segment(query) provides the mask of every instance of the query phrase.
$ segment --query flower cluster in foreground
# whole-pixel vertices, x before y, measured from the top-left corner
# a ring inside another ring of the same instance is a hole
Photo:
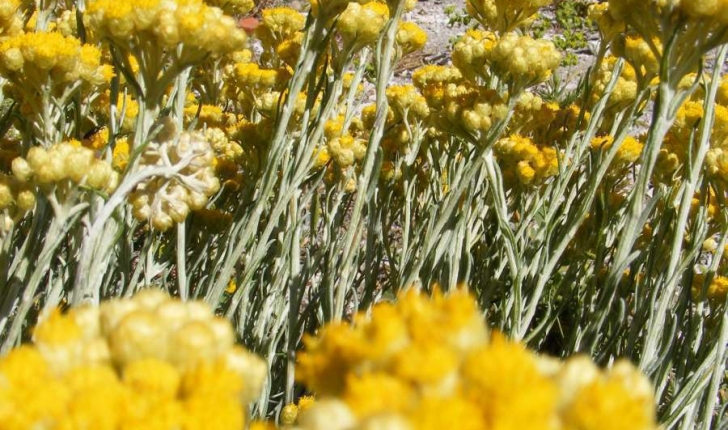
[[[180,302],[157,290],[143,290],[132,298],[111,300],[98,307],[78,307],[65,314],[54,311],[34,329],[33,343],[15,348],[0,360],[0,430],[55,429],[88,429],[101,430],[124,429],[188,429],[227,430],[242,429],[245,423],[245,406],[258,395],[266,375],[266,366],[261,360],[234,343],[234,333],[229,322],[214,315],[210,307],[200,302]]]
[[[656,429],[653,393],[650,381],[627,361],[618,361],[607,369],[599,369],[588,357],[578,356],[562,361],[538,355],[498,333],[489,335],[475,303],[467,293],[460,292],[444,295],[436,291],[431,299],[412,291],[401,293],[396,304],[382,302],[373,308],[371,315],[358,314],[352,326],[345,323],[334,323],[324,327],[317,336],[305,338],[306,351],[299,357],[297,377],[316,394],[318,400],[295,417],[300,430],[406,429],[414,430],[451,428],[455,423],[459,429],[492,429],[645,430]]]

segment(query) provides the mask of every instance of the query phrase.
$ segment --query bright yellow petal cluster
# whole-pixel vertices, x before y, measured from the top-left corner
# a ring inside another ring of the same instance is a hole
[[[438,430],[453,427],[469,430],[601,430],[624,429],[656,430],[654,399],[651,383],[628,362],[618,361],[608,370],[600,370],[586,357],[574,357],[564,362],[539,356],[497,333],[489,337],[475,303],[466,293],[456,291],[446,297],[436,291],[431,300],[413,292],[400,293],[396,303],[380,303],[373,308],[370,316],[358,314],[352,327],[341,322],[326,325],[316,337],[305,337],[305,350],[298,358],[297,377],[316,393],[317,401],[305,411],[289,410],[295,430],[363,430],[367,429]]]
[[[589,5],[588,12],[589,20],[596,23],[602,36],[602,39],[606,41],[611,41],[620,33],[624,31],[625,24],[615,19],[613,15],[609,13],[609,3],[597,3]]]
[[[617,150],[611,169],[620,170],[632,166],[640,157],[644,144],[638,140],[631,136],[627,136],[622,142]],[[591,144],[592,149],[597,150],[607,151],[612,147],[614,140],[613,136],[609,135],[604,136],[599,136],[592,139]]]
[[[554,147],[535,144],[530,138],[517,135],[511,135],[496,142],[494,150],[506,180],[516,179],[523,185],[539,185],[549,178],[558,174],[558,153]]]
[[[273,104],[271,100],[271,95],[274,91],[279,95],[284,89],[291,75],[287,70],[282,68],[276,69],[271,69],[261,68],[257,63],[247,62],[242,62],[236,64],[231,68],[226,71],[225,82],[225,90],[228,98],[232,101],[239,103],[244,112],[249,114],[256,105],[257,100],[264,97],[268,98],[267,105]],[[276,109],[278,104],[276,99],[275,103]]]
[[[434,65],[426,65],[414,71],[412,77],[412,81],[414,85],[423,95],[426,99],[430,108],[441,109],[445,101],[445,90],[449,84],[460,84],[463,80],[463,75],[458,69],[454,67]]]
[[[388,87],[386,91],[386,96],[388,100],[390,108],[395,112],[394,120],[397,121],[406,118],[410,121],[417,120],[422,120],[429,116],[430,112],[426,99],[421,95],[413,85],[409,84],[397,85]]]
[[[363,314],[357,315],[354,328],[342,323],[325,326],[317,337],[306,337],[304,341],[307,350],[299,356],[296,376],[319,396],[341,395],[348,389],[350,376],[386,371],[396,378],[404,378],[416,386],[435,388],[441,384],[443,389],[447,389],[449,373],[455,371],[456,360],[429,360],[424,351],[434,351],[445,348],[444,356],[452,353],[459,357],[462,353],[486,342],[487,333],[475,304],[464,292],[445,296],[439,294],[432,300],[413,292],[400,295],[397,304],[381,303],[374,308],[370,318]],[[405,363],[417,359],[424,366],[410,369]],[[409,352],[415,352],[413,348],[420,349],[420,353],[410,357]]]
[[[685,163],[691,139],[695,138],[697,128],[703,120],[704,115],[703,100],[687,100],[679,109],[672,127],[665,137],[658,160],[658,170],[665,175],[670,175]],[[709,175],[713,178],[722,181],[728,180],[728,151],[728,107],[716,103],[714,107],[714,120],[709,142],[711,147],[707,153],[705,162]]]
[[[647,430],[656,429],[653,387],[647,378],[640,373],[632,364],[624,360],[619,360],[610,368],[602,372],[586,357],[575,357],[565,362],[558,375],[564,402],[561,415],[564,430],[611,430],[632,429]]]
[[[98,86],[108,83],[113,75],[111,66],[101,64],[101,53],[96,47],[89,45],[82,45],[75,37],[67,37],[55,32],[40,32],[38,33],[26,33],[6,39],[0,44],[0,74],[7,78],[17,87],[22,90],[31,91],[41,87],[50,78],[55,85],[62,87],[79,80],[94,86]]]
[[[402,51],[402,55],[406,55],[421,50],[427,44],[427,33],[414,22],[400,21],[396,35],[396,42]]]
[[[553,125],[561,109],[558,103],[545,101],[541,97],[530,91],[524,91],[519,98],[508,126],[509,134],[529,135],[533,133],[533,137],[540,137],[540,140],[551,140],[546,136],[546,132],[557,129]]]
[[[23,23],[22,14],[18,14],[21,4],[21,0],[4,0],[0,2],[0,40],[4,39],[4,38],[17,35],[21,33],[23,28]]]
[[[7,430],[48,429],[95,429],[104,430],[143,429],[238,430],[246,425],[244,409],[259,393],[265,378],[266,366],[261,360],[234,344],[234,334],[229,322],[215,316],[209,306],[200,302],[180,302],[157,290],[145,290],[130,299],[118,299],[103,303],[100,307],[83,307],[72,309],[64,315],[55,310],[38,325],[33,334],[33,344],[18,347],[0,360],[0,427]]]
[[[362,139],[356,138],[347,134],[340,137],[333,138],[327,142],[327,147],[328,153],[336,162],[341,168],[347,168],[362,160],[366,154],[367,142]]]
[[[700,300],[706,298],[717,306],[724,304],[727,296],[728,296],[728,277],[715,275],[707,286],[705,292],[703,292],[705,277],[703,274],[698,274],[693,278],[692,291],[692,295],[695,300]]]

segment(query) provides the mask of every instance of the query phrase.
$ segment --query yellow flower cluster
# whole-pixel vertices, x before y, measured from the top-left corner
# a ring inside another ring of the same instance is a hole
[[[22,183],[31,184],[45,188],[55,187],[70,183],[109,193],[113,192],[116,188],[120,179],[119,175],[108,162],[97,158],[95,152],[88,148],[80,146],[79,141],[57,143],[46,149],[39,146],[32,146],[25,158],[19,157],[13,160],[12,166],[13,176]]]
[[[660,66],[659,59],[655,54],[651,45],[660,52],[662,51],[661,43],[657,37],[653,37],[649,44],[641,35],[634,32],[629,32],[616,38],[612,46],[612,50],[615,55],[625,58],[632,66],[635,73],[638,77],[645,77],[648,81],[658,75]]]
[[[116,103],[117,111],[119,116],[123,114],[123,120],[120,129],[125,132],[131,132],[134,126],[135,121],[139,112],[139,105],[136,99],[130,95],[119,94]],[[109,116],[111,101],[111,95],[109,89],[98,94],[92,105],[92,112],[98,119],[102,123],[106,123],[110,120]]]
[[[603,40],[606,41],[612,41],[618,35],[624,31],[624,24],[616,19],[609,12],[609,3],[598,3],[589,5],[588,12],[588,16],[589,20],[597,24]]]
[[[399,176],[395,171],[397,162],[403,155],[409,155],[412,151],[411,145],[416,137],[411,134],[417,133],[430,116],[430,110],[426,100],[412,84],[394,85],[387,88],[386,95],[389,104],[385,124],[385,132],[380,143],[384,153],[384,165],[382,169],[382,177],[386,179],[392,179]],[[362,119],[365,129],[372,129],[376,116],[376,109],[375,105],[368,105],[362,112]]]
[[[619,361],[607,370],[600,370],[586,357],[574,357],[564,362],[539,356],[497,334],[489,337],[475,303],[465,292],[455,292],[446,297],[436,291],[431,300],[414,292],[401,293],[396,304],[381,303],[372,308],[371,315],[357,314],[353,327],[341,322],[325,326],[316,337],[307,336],[304,340],[306,349],[298,358],[297,377],[316,393],[317,401],[306,410],[297,415],[297,430],[353,430],[366,429],[439,430],[457,424],[458,428],[470,430],[490,429],[509,430],[533,429],[566,430],[656,429],[653,392],[650,382],[626,361]]]
[[[110,65],[101,65],[101,51],[93,46],[81,43],[75,37],[67,37],[55,32],[40,32],[38,33],[24,33],[17,36],[6,38],[0,45],[0,74],[12,83],[11,91],[18,91],[17,99],[22,100],[35,112],[41,108],[33,106],[33,102],[46,84],[50,84],[55,96],[62,94],[73,84],[79,82],[95,87],[107,84],[113,76],[113,71]]]
[[[263,45],[275,46],[292,37],[302,30],[305,24],[305,17],[299,12],[289,7],[276,7],[274,8],[266,8],[261,13],[261,20],[260,25],[256,28],[255,33]]]
[[[641,154],[644,144],[631,136],[627,136],[622,142],[617,150],[615,157],[610,168],[614,171],[619,171],[625,168],[631,167],[639,158]],[[609,135],[604,136],[599,136],[592,139],[591,146],[593,150],[600,150],[606,152],[612,147],[614,140],[613,136]]]
[[[255,31],[256,37],[260,40],[263,50],[261,57],[261,62],[272,67],[281,67],[272,59],[281,58],[289,67],[294,67],[299,55],[303,38],[303,30],[305,23],[305,17],[294,9],[287,7],[276,7],[262,10],[260,24]]]
[[[427,101],[430,108],[438,109],[442,108],[444,104],[445,90],[450,84],[460,84],[463,80],[463,76],[459,69],[454,67],[434,65],[426,65],[414,71],[412,75],[412,81],[415,87],[420,91]]]
[[[477,82],[478,77],[487,80],[492,76],[489,68],[490,54],[499,39],[494,32],[474,29],[470,29],[454,44],[452,52],[452,62],[463,74],[466,77],[473,82]]]
[[[493,72],[503,80],[512,81],[515,87],[525,87],[547,80],[555,69],[560,65],[562,55],[551,41],[534,39],[528,36],[521,36],[515,33],[507,33],[500,38],[490,53],[490,59]]]
[[[35,207],[36,199],[33,186],[27,183],[23,183],[13,176],[4,174],[0,172],[0,233],[10,230],[26,213]]]
[[[549,41],[536,39],[513,32],[506,33],[499,37],[496,33],[490,31],[474,30],[469,30],[455,45],[452,53],[453,63],[470,81],[477,82],[477,77],[489,82],[494,75],[518,89],[531,86],[548,79],[552,72],[560,65],[561,55],[556,47]]]
[[[681,0],[678,5],[682,11],[689,16],[698,20],[717,21],[728,26],[728,1],[724,0],[713,0],[709,1],[693,0]]]
[[[123,172],[127,168],[129,160],[130,154],[130,146],[127,138],[118,138],[115,143],[112,153],[112,167],[119,172]]]
[[[502,120],[507,116],[508,108],[505,100],[494,90],[462,84],[463,85],[449,85],[445,93],[445,108],[440,118],[446,118],[447,123],[454,125],[456,129],[463,129],[479,139],[485,136],[492,126],[498,121]]]
[[[350,124],[346,130],[344,128],[344,117],[341,115],[327,121],[324,126],[324,135],[326,139],[326,146],[321,148],[316,155],[316,159],[313,167],[318,168],[327,164],[329,159],[333,159],[339,168],[343,171],[356,164],[363,159],[366,153],[367,145],[367,141],[362,138],[362,121],[357,119]]]
[[[183,51],[179,60],[184,63],[198,61],[208,54],[219,55],[241,49],[246,41],[245,31],[237,28],[235,20],[216,7],[209,6],[201,0],[187,0],[174,2],[161,0],[131,0],[127,1],[107,0],[93,0],[88,4],[85,16],[87,26],[101,38],[107,38],[125,51],[136,52],[138,46],[147,44],[160,50],[165,49],[174,51],[181,43]]]
[[[405,119],[411,124],[418,120],[423,120],[429,116],[430,110],[426,100],[417,90],[413,85],[409,84],[389,86],[386,90],[386,95],[390,108],[394,112],[393,121],[400,122]]]
[[[716,103],[724,106],[728,106],[728,75],[724,75],[721,79],[716,96]]]
[[[538,9],[551,3],[553,0],[518,0],[514,1],[504,0],[467,0],[466,5],[468,13],[482,24],[487,29],[503,34],[528,24],[532,21]]]
[[[291,75],[287,70],[282,68],[276,69],[269,69],[261,68],[258,64],[251,62],[242,62],[236,64],[226,71],[225,82],[226,94],[228,99],[239,104],[242,109],[247,115],[252,116],[252,112],[255,107],[257,102],[265,97],[271,102],[266,105],[278,105],[277,97],[274,104],[270,95],[274,92],[279,95],[284,89]]]
[[[280,417],[280,421],[282,425],[286,426],[295,424],[300,413],[304,412],[308,409],[314,404],[315,400],[313,396],[301,396],[296,404],[291,404],[287,405],[282,409]]]
[[[237,143],[229,139],[228,133],[219,128],[211,127],[206,129],[205,130],[205,138],[210,144],[216,155],[220,158],[231,161],[238,161],[244,152],[242,147]]]
[[[196,125],[198,128],[207,127],[211,127],[224,128],[232,126],[237,122],[236,116],[232,113],[223,111],[221,107],[214,105],[204,104],[199,105],[192,95],[193,102],[186,104],[183,113],[185,126],[191,124],[193,120],[197,121]]]
[[[665,137],[658,162],[658,169],[667,179],[685,163],[689,149],[691,139],[696,138],[695,134],[698,126],[703,119],[704,115],[703,101],[699,98],[685,102],[678,111],[673,125]],[[714,121],[709,142],[710,146],[705,162],[709,174],[712,178],[722,181],[728,180],[728,154],[726,150],[728,146],[728,107],[717,103],[714,108]]]
[[[611,112],[615,112],[625,108],[631,104],[637,98],[638,87],[637,76],[633,67],[630,63],[625,62],[612,92],[609,97],[607,107]],[[595,103],[603,96],[607,85],[612,77],[617,58],[612,56],[606,56],[599,66],[599,68],[593,76],[592,81],[592,102]]]
[[[494,146],[494,152],[503,171],[504,180],[513,184],[513,178],[524,185],[539,185],[549,178],[558,174],[558,157],[557,150],[553,147],[535,144],[530,138],[518,135],[511,135],[496,142]]]
[[[372,1],[361,5],[356,2],[350,2],[347,7],[340,15],[337,21],[336,27],[343,40],[345,46],[355,50],[375,42],[378,38],[389,18],[389,10],[386,4],[376,1]]]
[[[219,190],[220,184],[214,169],[215,153],[204,135],[196,132],[185,132],[167,141],[149,143],[140,157],[139,164],[140,169],[156,167],[161,168],[178,168],[175,174],[168,173],[154,176],[150,179],[143,182],[129,195],[129,202],[132,206],[134,217],[141,221],[149,221],[154,229],[165,231],[175,224],[184,221],[191,210],[202,209],[207,203],[209,197]]]
[[[513,112],[513,116],[508,126],[508,130],[509,134],[518,134],[531,137],[540,141],[548,141],[555,140],[547,133],[556,129],[554,123],[561,110],[560,106],[555,102],[548,102],[544,100],[536,94],[530,91],[524,91],[520,96]]]
[[[406,55],[421,50],[427,44],[427,33],[414,22],[400,21],[396,35],[396,41],[397,45],[401,51],[401,55]]]
[[[21,6],[21,0],[5,0],[0,2],[0,40],[3,40],[4,38],[17,35],[21,33],[23,29],[23,24],[22,15],[18,13]]]
[[[71,309],[65,316],[56,310],[37,326],[33,335],[33,344],[18,347],[0,360],[0,429],[7,430],[46,429],[55,430],[174,429],[239,430],[245,426],[244,407],[258,395],[266,376],[266,365],[258,358],[234,344],[234,334],[229,321],[215,316],[209,306],[200,302],[181,302],[158,290],[145,290],[130,299],[117,299],[102,303],[100,307],[82,307]]]
[[[712,281],[704,287],[705,281],[705,274],[696,274],[693,279],[692,288],[692,295],[695,300],[701,300],[705,298],[716,305],[721,305],[725,303],[726,298],[728,295],[728,277],[716,275],[710,280]]]

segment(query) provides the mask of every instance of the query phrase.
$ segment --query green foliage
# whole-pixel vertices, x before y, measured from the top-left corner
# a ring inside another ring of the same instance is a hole
[[[575,51],[581,50],[587,47],[587,40],[586,35],[590,28],[587,16],[588,3],[583,0],[562,0],[555,3],[554,10],[554,19],[552,20],[541,14],[531,27],[531,31],[534,37],[539,38],[544,36],[551,31],[555,33],[552,40],[557,47],[565,54],[561,65],[568,66],[572,66],[577,64],[578,58]]]
[[[448,18],[448,27],[452,28],[455,27],[466,27],[470,25],[473,21],[473,19],[465,10],[454,5],[449,5],[444,8],[444,11]]]

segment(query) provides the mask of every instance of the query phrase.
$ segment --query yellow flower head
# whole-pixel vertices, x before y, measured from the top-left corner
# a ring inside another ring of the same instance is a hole
[[[261,22],[255,31],[256,36],[260,39],[264,46],[276,47],[284,41],[292,38],[304,28],[305,18],[300,12],[288,7],[264,8],[261,14]]]
[[[547,80],[559,65],[562,57],[555,45],[550,41],[534,39],[528,36],[520,36],[516,33],[511,32],[504,35],[499,39],[488,56],[492,64],[493,72],[502,79],[508,81],[517,86],[529,86]]]
[[[414,86],[410,84],[391,86],[386,89],[386,95],[391,108],[397,114],[395,118],[407,118],[411,121],[413,119],[422,120],[429,116],[430,111],[426,100],[417,90]]]
[[[47,149],[37,146],[31,148],[27,155],[28,179],[40,186],[47,186],[65,181],[69,181],[78,185],[83,185],[109,193],[116,189],[119,181],[119,175],[114,171],[109,163],[96,157],[93,150],[73,143],[69,141],[53,145]]]
[[[386,4],[377,1],[373,1],[362,5],[355,2],[349,3],[347,7],[341,14],[337,21],[337,29],[343,38],[345,45],[353,47],[362,47],[370,44],[376,41],[389,18],[389,10]]]
[[[530,22],[538,9],[551,3],[551,0],[518,0],[514,1],[502,0],[467,0],[466,5],[468,13],[482,24],[486,29],[495,31],[501,34],[514,30]]]
[[[471,81],[476,82],[477,77],[488,79],[491,73],[489,64],[491,53],[496,44],[498,39],[494,32],[469,29],[456,43],[453,48],[452,55],[453,64]]]
[[[29,90],[46,82],[49,76],[58,85],[80,80],[94,86],[98,86],[108,83],[113,75],[110,65],[101,65],[101,54],[97,47],[89,45],[83,45],[74,37],[68,37],[56,32],[39,32],[37,33],[26,33],[6,39],[0,45],[0,72],[18,87],[24,87],[32,85]]]
[[[402,55],[406,55],[421,50],[427,44],[427,33],[414,22],[400,21],[396,36],[396,42],[402,51]]]

